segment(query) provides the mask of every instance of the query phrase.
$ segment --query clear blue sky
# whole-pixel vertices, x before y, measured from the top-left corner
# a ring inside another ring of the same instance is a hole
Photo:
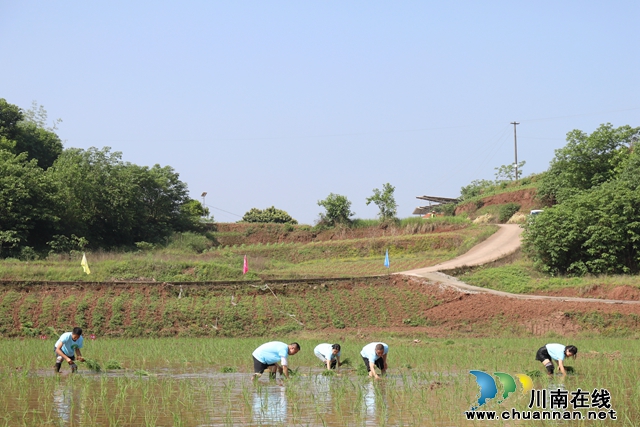
[[[357,218],[375,218],[378,209],[364,200],[387,181],[395,186],[400,217],[408,217],[421,202],[414,197],[423,194],[456,197],[473,179],[494,179],[494,168],[514,161],[512,120],[518,121],[518,159],[527,161],[524,174],[546,171],[556,149],[564,145],[566,132],[576,128],[590,133],[602,123],[640,126],[640,4],[636,1],[589,2],[579,1],[479,1],[453,2],[431,1],[376,2],[180,1],[41,2],[0,0],[0,38],[1,42],[0,97],[27,110],[34,100],[46,108],[50,119],[63,118],[58,133],[68,147],[108,147],[123,153],[123,160],[142,165],[171,165],[188,185],[193,199],[207,191],[206,203],[218,221],[235,222],[251,207],[284,209],[302,223],[313,223],[323,209],[316,204],[332,192],[349,197]]]

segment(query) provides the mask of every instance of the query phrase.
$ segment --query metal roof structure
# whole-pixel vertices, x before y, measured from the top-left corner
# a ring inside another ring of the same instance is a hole
[[[450,198],[435,196],[417,196],[416,199],[426,200],[431,202],[435,202],[441,204],[451,203],[455,203],[459,202],[459,198]]]
[[[413,212],[414,215],[424,215],[430,213],[435,207],[443,204],[456,203],[460,200],[456,198],[450,198],[435,196],[417,196],[416,199],[426,200],[430,202],[435,202],[435,205],[431,205],[431,203],[427,206],[417,207]]]

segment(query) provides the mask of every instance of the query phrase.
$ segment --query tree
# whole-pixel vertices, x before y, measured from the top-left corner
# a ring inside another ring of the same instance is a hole
[[[351,202],[344,196],[332,193],[325,199],[318,202],[318,205],[325,208],[326,212],[320,214],[321,223],[325,223],[328,225],[345,224],[349,224],[351,221],[349,217],[355,215],[355,212],[351,212]]]
[[[190,199],[181,206],[181,211],[186,215],[191,217],[198,218],[204,217],[212,221],[213,221],[213,216],[210,216],[210,212],[209,208],[204,207],[200,201],[194,199]]]
[[[515,175],[516,169],[514,164],[510,164],[506,165],[503,165],[498,168],[493,169],[497,171],[495,174],[497,184],[504,181],[512,181],[517,178]],[[523,167],[526,163],[526,161],[522,161],[517,164],[518,176],[522,177],[523,174],[522,171]]]
[[[57,186],[57,205],[61,220],[56,234],[68,236],[72,233],[85,238],[95,247],[133,246],[135,242],[160,242],[176,231],[187,231],[198,227],[200,217],[195,217],[183,206],[189,202],[186,184],[180,181],[177,173],[170,167],[156,165],[150,168],[122,162],[120,152],[111,152],[109,146],[99,150],[93,147],[88,150],[74,149],[65,150],[48,171]]]
[[[56,127],[45,128],[47,114],[42,106],[37,110],[29,110],[26,114],[17,106],[7,103],[5,99],[0,99],[0,148],[8,150],[15,154],[26,152],[29,160],[36,159],[40,167],[45,169],[51,166],[57,157],[61,154],[63,147],[61,141],[54,131]]]
[[[289,215],[286,211],[277,209],[273,206],[262,210],[254,208],[245,213],[242,219],[243,222],[258,223],[280,223],[297,224],[298,222]]]
[[[486,190],[494,186],[495,184],[494,182],[487,180],[473,180],[470,184],[466,186],[461,188],[461,199],[464,201],[478,196],[482,194]]]
[[[548,203],[560,203],[583,191],[599,185],[611,179],[622,166],[629,153],[629,146],[634,136],[639,132],[640,128],[633,128],[627,125],[615,129],[610,123],[599,126],[591,135],[579,130],[573,130],[567,134],[567,144],[562,148],[557,150],[549,169],[542,177],[538,191],[539,196]]]
[[[523,235],[524,248],[540,269],[552,274],[568,274],[572,275],[636,273],[640,264],[640,191],[629,186],[625,181],[614,180],[578,194],[565,202],[546,209],[528,224]]]
[[[54,210],[52,196],[54,192],[54,186],[43,170],[39,168],[35,160],[28,161],[26,153],[16,155],[5,150],[0,150],[0,249],[3,255],[18,255],[21,247],[28,246],[42,246],[50,235],[57,220]]]
[[[379,210],[379,216],[382,221],[391,220],[396,217],[397,209],[397,205],[394,196],[395,187],[388,183],[383,184],[383,190],[377,189],[373,189],[374,195],[366,199],[366,204],[368,205],[372,202],[378,206]]]
[[[587,273],[600,274],[637,273],[640,269],[640,152],[624,148],[616,149],[614,155],[609,154],[612,163],[617,166],[610,170],[602,168],[598,173],[590,175],[593,182],[609,177],[605,182],[580,190],[575,190],[569,198],[558,186],[561,202],[539,214],[527,224],[523,236],[523,243],[525,250],[541,270],[554,274],[582,275]],[[580,176],[577,172],[573,177]],[[585,171],[582,176],[587,176]]]

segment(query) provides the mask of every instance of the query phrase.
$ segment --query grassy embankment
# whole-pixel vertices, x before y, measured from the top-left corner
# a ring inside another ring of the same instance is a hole
[[[426,320],[419,314],[441,302],[407,281],[391,282],[394,278],[384,275],[383,254],[389,248],[393,271],[433,264],[453,257],[483,240],[496,229],[492,226],[475,226],[459,220],[440,220],[451,232],[430,232],[419,228],[403,229],[384,229],[385,236],[301,243],[257,244],[214,248],[200,254],[188,255],[174,247],[150,253],[126,254],[105,254],[91,258],[92,275],[84,276],[77,260],[21,262],[8,260],[2,263],[2,278],[9,279],[0,286],[0,336],[22,336],[55,335],[74,326],[81,326],[89,333],[113,336],[255,336],[299,330],[319,330],[324,328],[410,326],[425,325]],[[251,277],[230,283],[229,278],[240,279],[243,254],[251,260],[262,259],[262,263],[250,261]],[[307,280],[319,277],[352,277],[348,280]],[[290,279],[288,284],[278,283],[274,278]],[[112,283],[124,279],[139,279],[129,283]],[[72,283],[56,283],[55,280],[68,280]],[[372,232],[380,233],[380,229],[373,227]]]
[[[310,227],[272,224],[235,224],[231,231],[219,231],[211,234],[211,239],[198,235],[188,234],[177,236],[167,247],[132,253],[87,253],[92,275],[87,276],[80,267],[81,253],[74,256],[54,256],[47,259],[27,262],[15,260],[0,260],[0,280],[57,281],[142,281],[179,282],[274,279],[291,279],[321,277],[357,277],[383,274],[436,264],[463,253],[495,231],[493,226],[475,226],[468,219],[451,217],[426,220],[419,218],[406,219],[397,226],[382,227],[375,221],[362,221],[353,228],[341,228],[317,231]],[[382,264],[386,248],[391,258],[391,267],[388,271]],[[249,274],[242,276],[243,255],[248,256]]]
[[[484,266],[471,269],[462,269],[451,273],[465,282],[472,285],[508,292],[520,294],[533,294],[543,291],[557,291],[568,288],[575,289],[578,295],[587,294],[597,287],[610,288],[621,286],[628,286],[640,289],[640,277],[636,275],[608,275],[575,277],[561,276],[553,277],[545,274],[535,269],[532,261],[519,251],[515,256]]]

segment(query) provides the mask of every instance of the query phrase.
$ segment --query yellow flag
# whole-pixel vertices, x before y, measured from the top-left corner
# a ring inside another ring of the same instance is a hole
[[[82,262],[81,260],[81,265],[83,269],[86,274],[90,274],[90,271],[86,257],[86,256],[83,252]]]

